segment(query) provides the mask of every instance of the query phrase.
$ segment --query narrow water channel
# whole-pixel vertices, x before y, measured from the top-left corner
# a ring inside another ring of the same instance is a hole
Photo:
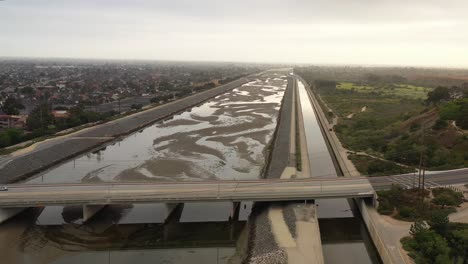
[[[318,206],[318,211],[319,225],[323,248],[325,263],[330,264],[338,264],[345,263],[349,264],[380,263],[379,257],[369,236],[366,228],[358,212],[353,205],[352,200],[342,199],[320,199],[315,201]],[[304,126],[306,133],[306,137],[310,166],[312,177],[337,177],[337,173],[318,121],[317,116],[309,98],[308,92],[301,80],[298,80],[298,93],[304,119]]]

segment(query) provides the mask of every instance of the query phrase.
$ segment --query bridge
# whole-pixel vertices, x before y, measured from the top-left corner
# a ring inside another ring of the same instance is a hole
[[[115,204],[158,203],[167,204],[168,213],[173,209],[174,205],[182,203],[197,202],[229,201],[233,203],[233,211],[241,201],[287,201],[338,198],[370,198],[375,196],[375,190],[387,189],[393,184],[398,184],[408,188],[415,187],[415,176],[411,174],[369,178],[365,177],[357,177],[349,178],[337,177],[336,166],[333,162],[328,148],[326,144],[322,129],[309,94],[303,85],[296,87],[296,78],[291,78],[290,82],[297,95],[300,129],[304,135],[299,140],[289,136],[295,134],[295,122],[294,118],[283,124],[286,132],[290,129],[288,136],[283,138],[285,142],[276,144],[284,148],[275,148],[274,152],[282,154],[275,156],[276,160],[286,160],[279,167],[295,165],[295,141],[304,142],[301,146],[301,156],[303,160],[303,176],[308,174],[311,178],[270,179],[235,181],[198,181],[168,182],[127,182],[80,184],[16,184],[8,185],[8,191],[0,191],[0,223],[16,214],[25,208],[57,205],[62,206],[83,206],[83,217],[84,221],[88,220],[105,206]],[[426,176],[426,184],[430,187],[434,187],[468,181],[468,170],[459,171],[441,172]],[[294,103],[291,108],[289,115],[294,115]],[[288,102],[293,103],[291,97]]]
[[[225,201],[235,202],[248,201],[284,201],[341,198],[366,198],[375,196],[375,190],[385,190],[396,184],[409,188],[416,183],[416,176],[412,174],[374,177],[333,178],[321,177],[297,179],[270,179],[237,181],[231,180],[210,181],[158,182],[125,182],[84,184],[84,183],[70,184],[16,184],[8,185],[8,191],[0,192],[0,208],[49,206],[54,205],[66,206],[73,205],[101,205],[147,203],[175,203]],[[426,187],[435,187],[468,181],[468,169],[435,173],[426,175]]]
[[[9,190],[0,193],[0,208],[19,207],[30,207],[59,205],[63,206],[76,205],[101,205],[147,203],[177,203],[223,201],[239,202],[244,201],[285,201],[336,198],[356,198],[373,197],[375,191],[366,178],[310,179],[282,180],[221,181],[197,182],[123,183],[85,184],[42,184],[30,185],[20,184],[8,186]]]

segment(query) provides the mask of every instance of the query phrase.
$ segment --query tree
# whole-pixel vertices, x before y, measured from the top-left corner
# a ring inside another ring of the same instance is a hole
[[[414,241],[411,245],[412,249],[417,253],[415,260],[416,263],[435,263],[439,264],[446,263],[451,263],[449,253],[450,253],[450,249],[445,239],[433,230],[428,229],[427,225],[421,221],[417,221],[412,225],[410,229],[410,233],[413,237]]]
[[[32,87],[28,86],[23,88],[22,88],[20,92],[23,94],[30,95],[32,95],[34,93],[34,89]]]
[[[461,104],[459,114],[458,112],[458,116],[456,119],[456,125],[462,128],[463,129],[468,129],[468,101],[467,103]]]
[[[163,80],[159,83],[159,87],[158,90],[160,91],[164,91],[173,90],[174,88],[172,84],[167,80]]]
[[[337,88],[335,87],[339,84],[335,81],[327,80],[315,80],[314,83],[314,85],[317,89],[330,90],[334,91]]]
[[[3,112],[8,115],[18,115],[20,110],[25,108],[20,99],[19,99],[12,97],[8,97],[3,104],[1,109],[2,109]]]
[[[31,130],[36,130],[40,129],[43,130],[47,129],[49,125],[53,124],[54,119],[51,113],[50,112],[50,107],[48,104],[44,103],[39,105],[35,108],[32,111],[29,115],[26,121],[27,127]]]
[[[433,127],[434,130],[439,130],[447,127],[448,126],[448,122],[445,120],[441,119],[437,119]]]
[[[450,99],[450,93],[449,89],[445,87],[440,86],[428,93],[428,98],[426,99],[426,103],[429,104],[437,104],[441,102],[442,101]]]
[[[439,210],[437,210],[432,213],[429,221],[428,222],[429,226],[436,232],[440,235],[444,236],[444,238],[447,234],[449,227],[449,220],[447,212]]]
[[[451,246],[451,251],[454,258],[454,263],[463,263],[458,260],[462,260],[468,261],[468,229],[464,229],[462,230],[457,230],[453,231],[449,240],[448,239],[450,248]]]
[[[131,106],[131,110],[132,109],[138,110],[142,108],[144,106],[141,104],[132,104]]]
[[[416,235],[426,231],[428,230],[428,227],[425,222],[421,221],[417,221],[411,225],[410,229],[410,233],[412,236],[416,236]]]
[[[0,148],[2,148],[10,146],[15,144],[21,142],[22,137],[23,135],[23,131],[15,128],[8,128],[1,132],[0,133]]]

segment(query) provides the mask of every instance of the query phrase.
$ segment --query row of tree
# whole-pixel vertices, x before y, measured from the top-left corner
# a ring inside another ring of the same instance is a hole
[[[1,109],[5,114],[10,115],[17,115],[21,112],[19,111],[25,109],[25,107],[20,99],[13,97],[8,97],[3,103],[1,107]]]

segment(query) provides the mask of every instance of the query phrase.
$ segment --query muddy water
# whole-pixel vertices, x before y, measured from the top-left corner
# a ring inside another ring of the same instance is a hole
[[[273,77],[260,80],[255,80],[207,102],[175,116],[171,119],[156,124],[131,135],[96,152],[87,154],[53,168],[28,181],[30,183],[137,181],[227,179],[253,179],[258,178],[265,162],[264,151],[273,134],[282,97],[287,83],[286,78]]]
[[[43,219],[41,209],[29,210],[0,226],[0,250],[2,254],[0,263],[87,263],[168,263],[228,263],[235,253],[237,241],[245,225],[245,221],[230,222],[225,219],[214,222],[183,222],[174,221],[164,224],[153,223],[141,224],[125,223],[119,216],[119,208],[112,208],[102,213],[94,220],[85,225],[69,223],[54,223],[53,219]],[[79,208],[68,208],[60,212],[68,220],[79,217],[80,212]],[[116,226],[115,221],[121,223]]]
[[[155,124],[92,153],[86,154],[59,165],[32,178],[26,183],[102,182],[125,181],[146,181],[232,179],[255,179],[259,177],[265,162],[264,153],[274,132],[281,101],[287,82],[285,76],[272,74],[246,84],[196,107],[181,113],[168,120]],[[187,204],[170,222],[165,222],[165,206],[160,204],[121,206],[108,206],[89,223],[83,224],[81,207],[51,207],[29,210],[0,226],[0,251],[2,255],[0,263],[221,263],[231,263],[240,236],[250,213],[251,203],[241,204],[238,221],[231,220],[233,206],[229,203]]]

